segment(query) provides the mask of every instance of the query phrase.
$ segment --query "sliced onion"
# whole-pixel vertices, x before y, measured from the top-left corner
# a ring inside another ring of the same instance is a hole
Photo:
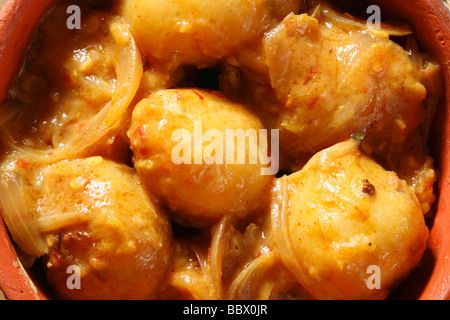
[[[40,150],[23,147],[17,145],[10,139],[5,140],[12,149],[24,154],[29,158],[35,159],[41,163],[50,163],[77,156],[88,148],[92,146],[108,134],[119,122],[132,101],[139,87],[141,77],[143,72],[142,63],[142,59],[138,48],[132,36],[128,26],[123,19],[115,18],[110,27],[110,32],[115,44],[112,50],[115,55],[114,63],[117,76],[116,87],[109,102],[105,104],[97,114],[84,123],[74,125],[61,146],[55,148],[50,150]],[[115,35],[118,31],[121,35]]]
[[[283,263],[286,267],[294,276],[300,284],[304,283],[303,273],[292,248],[292,245],[289,236],[289,229],[287,224],[288,204],[288,188],[287,177],[284,176],[277,180],[272,191],[271,216],[272,233],[274,245]]]
[[[177,249],[175,249],[176,254],[174,258],[175,261],[182,261],[182,266],[177,266],[178,263],[175,263],[175,267],[169,279],[169,285],[180,292],[188,292],[193,299],[196,300],[217,299],[217,295],[216,290],[212,283],[207,254],[205,254],[205,249],[195,243],[197,241],[182,241],[175,240]],[[192,261],[190,257],[192,252],[196,255],[196,260]],[[197,268],[197,262],[200,267],[201,268]]]
[[[215,230],[212,237],[210,254],[211,258],[211,274],[213,283],[216,288],[219,299],[222,299],[224,295],[223,289],[222,278],[222,274],[223,258],[226,252],[228,244],[229,234],[232,229],[232,215],[228,214],[228,215],[223,216],[221,220]]]
[[[73,226],[83,224],[88,221],[88,215],[81,213],[73,212],[71,213],[65,213],[56,215],[41,217],[37,219],[37,226],[39,231],[43,233],[54,232],[69,226]]]
[[[424,60],[423,62],[423,57],[420,53],[419,51],[418,44],[414,36],[409,36],[407,39],[405,50],[409,53],[410,57],[414,64],[416,64],[421,69],[423,68]]]
[[[208,267],[208,260],[207,258],[199,246],[193,243],[189,243],[188,245],[192,251],[193,251],[197,258],[197,260],[199,264],[203,274],[206,276],[210,276],[210,273]]]
[[[3,218],[16,244],[26,253],[33,256],[39,257],[48,253],[48,248],[46,238],[40,233],[39,228],[35,220],[28,216],[24,201],[23,194],[22,183],[17,179],[8,182],[7,187],[1,186],[0,189],[0,201],[3,207],[2,212]]]
[[[339,13],[335,11],[325,4],[320,4],[313,13],[316,15],[318,14],[318,8],[320,8],[320,14],[324,17],[334,22],[347,25],[352,26],[358,29],[365,30],[369,29],[366,22],[358,19],[354,17],[347,13]],[[412,34],[411,28],[407,25],[398,25],[396,26],[384,23],[381,23],[381,30],[385,32],[391,36],[407,36]]]
[[[254,260],[240,272],[238,276],[234,279],[228,290],[228,299],[233,300],[246,300],[255,298],[246,296],[244,292],[248,286],[253,286],[255,285],[252,281],[254,277],[259,275],[263,272],[268,268],[272,267],[276,260],[274,252],[269,251],[269,252],[260,256]],[[265,288],[260,293],[258,297],[259,300],[269,300],[274,284],[271,284],[271,287]]]

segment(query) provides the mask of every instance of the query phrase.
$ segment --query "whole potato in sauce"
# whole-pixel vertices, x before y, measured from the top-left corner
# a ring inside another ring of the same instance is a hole
[[[228,59],[229,65],[222,77],[222,89],[232,95],[241,96],[259,112],[268,127],[279,129],[283,169],[297,171],[314,153],[347,139],[355,132],[366,134],[365,149],[376,154],[386,154],[398,149],[419,126],[425,116],[424,100],[428,93],[422,82],[424,70],[414,63],[407,51],[390,39],[388,30],[370,30],[364,25],[357,25],[356,20],[344,19],[329,9],[319,10],[314,14],[290,14],[260,40],[235,53],[234,57]],[[431,67],[436,77],[438,70],[430,63],[424,63],[423,68]]]
[[[263,127],[259,119],[240,105],[230,102],[217,92],[191,89],[175,89],[156,92],[137,104],[133,112],[131,126],[128,132],[133,152],[134,165],[141,179],[149,191],[163,200],[179,223],[197,226],[207,225],[217,221],[227,212],[243,217],[262,206],[264,201],[260,201],[272,179],[272,175],[262,174],[261,170],[266,167],[260,160],[260,154],[268,155],[268,143],[258,134]],[[229,145],[226,139],[228,129],[237,134],[242,131],[243,140],[235,139]],[[233,160],[229,162],[227,158],[231,154]],[[240,163],[239,155],[244,157]],[[188,148],[181,148],[184,144]]]
[[[407,276],[420,260],[425,249],[428,236],[428,232],[419,202],[413,190],[393,172],[386,171],[369,157],[359,151],[357,142],[351,140],[338,144],[315,155],[303,169],[291,175],[281,178],[275,191],[281,194],[282,203],[281,207],[274,206],[273,216],[278,249],[282,252],[283,260],[303,286],[317,299],[384,299],[400,280]]]
[[[172,260],[171,230],[166,215],[160,210],[146,193],[132,168],[97,157],[76,160],[64,161],[35,170],[23,184],[25,204],[30,216],[34,214],[41,232],[48,235],[49,252],[45,257],[47,279],[59,297],[71,299],[139,299],[155,298],[155,294],[164,288],[164,281]],[[67,284],[76,267],[80,272],[79,288],[69,288]]]
[[[159,0],[124,0],[118,2],[118,11],[130,25],[137,42],[141,49],[147,57],[163,61],[175,67],[184,64],[191,64],[208,65],[229,54],[241,45],[252,41],[291,11],[297,12],[301,3],[297,0],[289,0],[285,1],[273,0],[244,1],[240,0],[221,0],[209,1],[197,0],[189,1],[177,0],[173,1]]]

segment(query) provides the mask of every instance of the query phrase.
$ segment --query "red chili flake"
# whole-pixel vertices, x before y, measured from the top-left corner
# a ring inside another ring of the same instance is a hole
[[[149,150],[146,148],[138,148],[138,151],[141,157],[143,158],[147,158],[149,155]]]
[[[368,91],[368,87],[367,86],[363,86],[361,90],[362,92],[366,94]]]
[[[209,92],[211,93],[209,94],[211,94],[221,99],[224,99],[225,97],[225,96],[222,92],[214,90]]]
[[[30,165],[29,164],[28,162],[24,160],[19,158],[20,159],[16,159],[15,164],[16,162],[16,165],[22,168],[26,168]]]
[[[314,109],[315,106],[319,99],[319,97],[315,96],[317,97],[313,97],[312,100],[311,98],[307,106],[308,110]]]
[[[50,267],[54,267],[57,268],[61,265],[62,261],[62,257],[58,254],[54,252],[51,254],[50,263]]]
[[[375,193],[375,187],[370,183],[368,179],[366,179],[364,180],[363,189],[363,193],[369,195],[369,196],[373,196]]]
[[[310,66],[308,71],[310,76],[312,76],[314,78],[318,73],[318,66],[316,65],[312,66]]]
[[[198,92],[194,90],[193,92],[201,99],[199,100],[204,100],[204,97]]]
[[[318,70],[317,66],[313,66],[309,67],[307,76],[303,84],[305,84],[304,85],[308,83],[318,75]]]
[[[146,132],[144,127],[140,126],[138,126],[134,133],[134,135],[136,135],[142,138],[146,135]]]
[[[174,97],[176,101],[178,101],[182,100],[182,96],[176,91],[175,90]]]

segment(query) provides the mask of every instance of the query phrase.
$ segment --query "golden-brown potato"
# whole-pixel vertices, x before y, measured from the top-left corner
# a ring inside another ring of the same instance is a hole
[[[179,223],[195,226],[207,225],[217,221],[228,212],[243,217],[260,207],[264,194],[274,175],[261,160],[263,155],[268,155],[268,135],[266,140],[259,130],[264,129],[259,119],[240,105],[234,104],[222,97],[218,92],[190,89],[160,90],[138,103],[133,112],[131,126],[128,132],[134,156],[133,160],[139,176],[150,192],[163,200]],[[276,159],[271,159],[275,165]]]
[[[315,155],[302,170],[279,180],[275,189],[272,215],[274,230],[274,238],[284,262],[300,282],[316,299],[385,299],[392,288],[407,276],[420,260],[425,249],[428,236],[428,230],[425,224],[420,204],[413,190],[393,172],[386,171],[369,157],[359,151],[357,142],[351,140],[338,144]]]
[[[165,278],[170,267],[172,254],[171,231],[166,215],[154,204],[144,190],[134,170],[126,166],[109,161],[98,156],[79,160],[62,161],[42,168],[38,167],[33,174],[24,174],[23,186],[24,202],[27,211],[28,219],[35,219],[38,231],[46,237],[49,246],[48,253],[44,258],[47,278],[57,296],[66,299],[148,299],[157,298],[158,291],[163,289]],[[79,269],[79,288],[75,278],[69,278]]]
[[[366,135],[365,150],[380,154],[387,150],[392,151],[399,145],[419,126],[425,115],[423,104],[426,94],[425,86],[421,83],[422,71],[410,58],[404,49],[389,39],[389,30],[368,30],[365,24],[349,18],[345,19],[327,7],[312,14],[289,15],[277,26],[265,34],[262,40],[241,50],[228,60],[229,64],[223,77],[223,89],[239,97],[239,91],[249,100],[262,115],[267,127],[280,129],[280,146],[286,168],[296,170],[312,155],[320,150],[350,138],[351,133],[360,132]]]
[[[238,49],[240,45],[247,43],[255,39],[270,26],[281,20],[286,15],[291,12],[297,12],[301,2],[297,0],[263,0],[253,1],[231,0],[210,1],[198,0],[189,1],[179,0],[172,1],[160,0],[119,0],[118,11],[129,23],[139,46],[148,58],[169,63],[175,67],[184,64],[197,64],[201,66],[212,63]]]

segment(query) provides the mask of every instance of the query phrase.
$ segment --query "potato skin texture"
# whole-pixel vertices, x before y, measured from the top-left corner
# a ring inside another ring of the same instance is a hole
[[[129,23],[137,42],[144,53],[150,60],[154,59],[167,62],[176,66],[184,64],[192,64],[207,65],[229,54],[241,45],[252,41],[262,34],[267,29],[292,11],[296,12],[300,6],[300,1],[296,0],[281,1],[277,0],[260,0],[256,1],[226,0],[205,1],[201,0],[186,1],[180,0],[171,1],[161,0],[126,0],[119,3],[117,10]]]
[[[403,48],[384,36],[357,29],[351,26],[304,14],[298,15],[290,14],[259,41],[236,52],[233,58],[228,59],[230,66],[222,77],[223,90],[253,104],[268,127],[279,129],[283,168],[296,171],[316,152],[348,139],[355,132],[362,132],[367,136],[365,143],[366,149],[377,155],[395,151],[419,125],[424,118],[425,112],[423,102],[427,92],[421,81],[421,73]],[[239,76],[233,75],[237,68]]]
[[[156,92],[140,102],[133,111],[131,127],[128,132],[134,156],[133,161],[138,174],[148,190],[162,201],[173,214],[173,219],[183,225],[203,227],[216,223],[225,213],[231,213],[241,218],[260,208],[264,203],[260,200],[269,189],[273,176],[260,174],[263,167],[259,160],[254,165],[249,162],[251,151],[247,140],[245,153],[246,157],[244,164],[238,162],[236,157],[234,163],[227,163],[225,158],[227,152],[223,151],[223,160],[218,155],[216,161],[209,164],[205,162],[208,154],[207,149],[215,138],[203,140],[201,147],[203,155],[201,164],[195,164],[195,121],[201,123],[204,135],[211,129],[218,131],[224,138],[228,129],[252,130],[257,133],[259,129],[264,129],[259,119],[242,106],[230,102],[218,92],[194,89],[175,89]],[[180,143],[179,138],[173,138],[174,132],[183,128],[192,137],[190,158],[185,163],[175,164],[171,154]],[[235,155],[240,147],[236,143]],[[267,153],[264,147],[258,150]],[[223,150],[227,148],[223,140]]]
[[[41,218],[58,210],[60,215],[72,212],[79,212],[86,216],[86,221],[67,226],[55,233],[50,246],[45,266],[47,278],[57,297],[65,299],[97,300],[154,299],[163,286],[172,258],[171,230],[166,215],[159,210],[143,189],[134,170],[128,167],[97,157],[78,160],[62,161],[45,168],[37,174],[38,180],[45,181],[44,185],[34,184],[33,190],[38,198],[36,214]],[[80,289],[69,289],[67,284],[72,273],[68,272],[68,267],[73,265],[80,268]]]
[[[419,202],[413,190],[397,177],[395,173],[386,171],[370,158],[359,151],[357,142],[348,141],[336,145],[315,155],[302,170],[288,177],[288,204],[287,213],[289,238],[292,245],[293,254],[299,266],[295,273],[300,283],[317,299],[384,299],[399,281],[404,279],[419,262],[426,246],[428,234]],[[378,266],[380,271],[380,288],[369,289],[366,283],[371,275],[369,266]]]

